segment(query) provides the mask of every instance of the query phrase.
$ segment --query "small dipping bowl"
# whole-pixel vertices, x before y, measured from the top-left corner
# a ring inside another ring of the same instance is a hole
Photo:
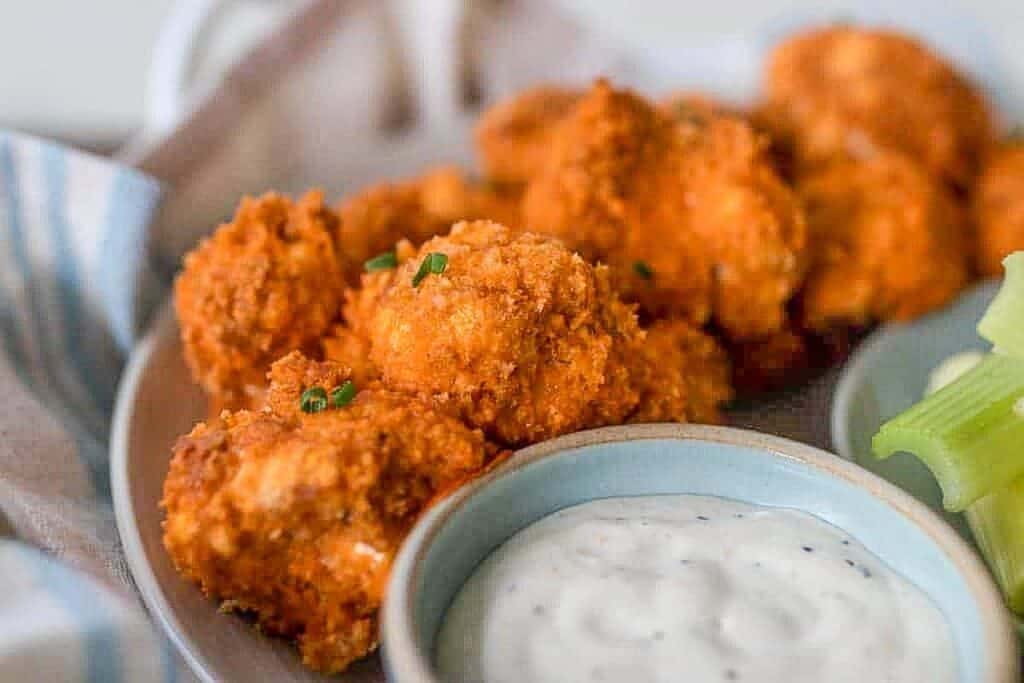
[[[784,439],[737,429],[684,425],[633,425],[576,433],[524,449],[486,475],[456,491],[425,514],[402,547],[393,566],[383,613],[382,645],[385,670],[391,683],[440,683],[434,668],[434,644],[450,603],[481,561],[519,530],[563,508],[601,498],[673,494],[712,495],[760,505],[792,508],[810,513],[850,534],[890,567],[921,589],[938,607],[951,627],[960,683],[1019,683],[1019,662],[1013,624],[990,577],[978,557],[948,524],[911,496],[868,471],[829,453]]]

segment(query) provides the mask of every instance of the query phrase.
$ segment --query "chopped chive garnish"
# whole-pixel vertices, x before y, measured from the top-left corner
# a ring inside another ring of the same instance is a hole
[[[1024,360],[1024,252],[1018,251],[1007,256],[1003,261],[1005,277],[997,295],[990,305],[978,325],[978,331],[981,336],[992,343],[1001,352]]]
[[[1024,441],[1024,419],[1015,407],[1024,395],[1024,360],[1001,354],[989,354],[979,364],[956,380],[883,425],[871,443],[877,457],[885,458],[897,452],[910,452],[925,464],[935,477],[942,489],[944,506],[950,511],[961,511],[980,498],[997,490],[1024,473],[1024,454],[1019,447]]]
[[[383,270],[388,270],[396,268],[398,264],[397,257],[394,252],[389,251],[378,255],[364,262],[364,269],[368,272],[373,272]]]
[[[654,277],[654,272],[650,265],[644,261],[638,260],[633,263],[633,270],[638,276],[646,280],[650,280]]]
[[[332,390],[330,397],[331,406],[335,408],[340,408],[349,404],[355,397],[357,393],[357,389],[352,381],[346,381],[343,385]]]
[[[445,272],[448,262],[448,255],[441,253],[433,252],[426,255],[412,281],[413,287],[418,287],[422,280],[430,274],[441,274]]]
[[[300,401],[300,407],[303,412],[311,414],[320,412],[326,409],[328,405],[328,399],[326,390],[318,386],[314,386],[304,391],[301,396]]]

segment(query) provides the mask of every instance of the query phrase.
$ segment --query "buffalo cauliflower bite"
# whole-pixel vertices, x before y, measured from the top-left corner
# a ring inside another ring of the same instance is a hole
[[[554,240],[529,233],[517,234],[495,223],[481,221],[456,225],[449,235],[426,242],[415,257],[402,264],[381,290],[371,293],[376,305],[349,308],[355,318],[359,309],[368,312],[371,320],[353,324],[370,332],[372,360],[378,367],[386,387],[420,396],[456,414],[500,443],[518,446],[589,427],[621,422],[638,403],[627,364],[643,337],[633,312],[612,293],[606,268],[592,266]],[[422,273],[431,254],[444,254],[443,272]]]
[[[324,360],[334,361],[350,369],[352,374],[352,379],[360,386],[366,386],[379,379],[379,372],[369,358],[370,341],[361,332],[343,324],[338,324],[333,327],[330,332],[321,339],[321,354]]]
[[[804,320],[811,330],[825,330],[837,326],[859,326],[882,320],[908,320],[948,303],[969,281],[970,248],[963,212],[947,188],[917,164],[898,155],[884,155],[865,161],[837,162],[822,171],[802,178],[796,188],[805,205],[814,251],[812,265],[803,293]]]
[[[630,422],[663,422],[667,421],[717,424],[723,422],[721,406],[732,398],[729,359],[714,338],[682,320],[664,320],[656,322],[646,329],[645,340],[633,357],[636,365],[633,381],[640,394],[638,406],[629,417]]]
[[[485,464],[483,435],[415,400],[380,389],[361,390],[349,405],[309,415],[298,410],[302,391],[314,385],[329,390],[348,376],[346,369],[331,363],[316,364],[294,353],[273,366],[268,411],[225,413],[217,422],[202,423],[176,443],[164,488],[164,544],[179,571],[227,607],[251,613],[266,633],[295,639],[307,666],[326,673],[339,672],[377,647],[377,617],[390,564],[402,538],[433,495],[468,477]]]
[[[459,169],[451,167],[439,167],[421,179],[422,202],[427,211],[445,220],[445,233],[454,223],[464,220],[487,219],[514,229],[521,224],[520,208],[522,193],[520,188],[471,179]]]
[[[456,167],[439,167],[409,181],[375,185],[345,200],[338,209],[341,216],[340,248],[347,257],[346,281],[351,286],[358,285],[365,261],[393,249],[398,241],[405,240],[416,246],[436,235],[446,233],[456,221],[471,219],[489,219],[518,223],[519,194],[472,180]]]
[[[983,275],[994,276],[1003,274],[1002,260],[1011,253],[1024,248],[1024,145],[1019,141],[1012,141],[1001,146],[988,161],[973,191],[972,210],[976,240],[976,260],[978,269]]]
[[[524,223],[529,229],[554,234],[589,259],[607,263],[624,298],[638,302],[645,313],[655,316],[685,317],[700,325],[712,318],[735,337],[761,337],[776,331],[784,324],[784,305],[799,285],[803,274],[806,228],[798,203],[764,157],[765,140],[744,122],[727,116],[683,123],[633,93],[613,89],[606,81],[598,81],[565,118],[546,164],[528,186],[523,207]]]
[[[475,131],[476,145],[487,177],[495,182],[507,185],[522,185],[531,180],[545,163],[557,134],[557,127],[581,97],[582,91],[555,86],[542,86],[526,90],[491,107],[481,116]]]
[[[278,194],[243,199],[234,217],[184,258],[184,269],[175,282],[175,303],[186,360],[196,380],[210,396],[212,405],[230,409],[260,404],[267,370],[273,361],[292,350],[313,350],[339,314],[342,302],[344,262],[334,243],[338,217],[324,204],[320,192],[310,192],[296,202]]]
[[[887,150],[902,153],[922,163],[929,172],[960,188],[970,185],[992,138],[992,123],[983,96],[949,64],[918,41],[893,32],[849,26],[835,26],[798,35],[777,46],[767,65],[765,101],[758,117],[782,143],[790,148],[800,172],[842,158],[863,159]]]
[[[668,114],[682,123],[689,123],[699,125],[705,125],[714,119],[726,116],[737,118],[744,118],[743,112],[738,108],[705,93],[693,91],[680,91],[672,93],[660,101],[660,105]]]

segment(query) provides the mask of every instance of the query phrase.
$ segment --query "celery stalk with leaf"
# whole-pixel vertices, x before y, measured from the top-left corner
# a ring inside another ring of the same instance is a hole
[[[1018,251],[1004,258],[1005,277],[997,295],[989,306],[978,326],[978,332],[985,339],[992,343],[997,351],[1016,358],[1024,359],[1024,251]]]
[[[985,356],[979,363],[902,414],[884,424],[872,441],[876,457],[884,458],[900,450],[915,454],[933,473],[941,486],[945,508],[956,511],[965,510],[969,526],[1012,611],[1024,614],[1024,252],[1017,252],[1003,260],[1007,277],[979,325],[979,334],[994,344],[994,352]]]

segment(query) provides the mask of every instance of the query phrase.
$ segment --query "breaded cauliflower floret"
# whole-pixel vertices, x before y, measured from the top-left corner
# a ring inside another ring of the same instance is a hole
[[[347,258],[346,282],[352,286],[358,285],[365,261],[395,248],[396,243],[402,240],[418,245],[436,235],[446,233],[456,221],[472,219],[485,219],[518,222],[519,196],[515,193],[474,181],[455,167],[438,167],[419,177],[404,182],[379,184],[368,188],[346,199],[339,208],[341,217],[340,246]]]
[[[415,400],[379,389],[362,390],[349,405],[313,414],[299,412],[300,393],[311,386],[330,387],[346,378],[347,370],[331,363],[316,364],[294,353],[273,366],[269,411],[226,413],[216,423],[202,423],[176,443],[164,490],[164,544],[180,572],[227,607],[252,613],[265,633],[296,639],[305,663],[318,671],[335,674],[376,648],[379,611],[389,567],[398,546],[422,509],[436,493],[473,474],[485,464],[483,435]]]
[[[976,240],[976,261],[978,270],[984,275],[994,276],[1003,274],[1002,260],[1011,253],[1024,248],[1024,145],[1019,141],[1012,141],[1002,145],[989,159],[973,191],[972,210]]]
[[[369,358],[370,343],[368,338],[359,332],[346,325],[338,324],[325,336],[321,340],[322,357],[326,360],[333,361],[350,369],[353,380],[360,386],[366,386],[379,379],[379,371]]]
[[[647,328],[644,342],[634,357],[637,367],[634,376],[634,385],[640,390],[640,399],[636,409],[629,417],[630,422],[687,422],[717,424],[723,421],[721,408],[732,396],[729,359],[714,338],[682,320],[662,320]]]
[[[340,312],[343,294],[343,258],[335,248],[337,217],[324,203],[320,192],[310,192],[296,202],[275,193],[242,200],[235,216],[184,258],[184,269],[175,282],[175,303],[186,359],[196,380],[220,408],[235,408],[258,404],[265,384],[264,377],[272,361],[293,350],[313,350]]]
[[[825,330],[837,326],[857,326],[879,321],[912,319],[947,303],[967,284],[971,255],[963,212],[947,188],[914,162],[897,155],[886,155],[859,162],[837,162],[821,172],[802,178],[796,189],[804,202],[815,253],[803,295],[805,322],[811,330]]]
[[[382,290],[372,293],[376,306],[350,307],[350,316],[366,310],[372,319],[353,325],[370,331],[371,359],[380,370],[384,384],[396,390],[417,395],[459,415],[497,441],[510,445],[526,444],[584,428],[621,422],[637,403],[637,393],[631,386],[627,360],[643,338],[633,312],[612,293],[606,268],[592,266],[555,240],[528,233],[516,234],[498,224],[482,221],[455,225],[450,234],[425,243],[415,257],[402,264]],[[443,254],[447,259],[442,273],[431,273],[415,283],[417,274],[431,254]]]
[[[942,58],[921,43],[909,37],[889,31],[847,26],[835,26],[799,34],[778,46],[767,64],[765,102],[758,117],[783,144],[790,148],[800,173],[840,158],[865,159],[885,151],[900,152],[920,162],[930,173],[962,189],[970,184],[992,139],[992,121],[982,94]]]
[[[557,126],[583,95],[579,90],[550,85],[528,89],[500,102],[484,112],[477,125],[475,133],[476,145],[487,177],[494,182],[510,185],[523,185],[532,179],[545,163],[557,134]]]
[[[778,178],[764,154],[766,141],[741,120],[725,117],[683,122],[631,92],[613,89],[606,81],[598,81],[565,118],[547,164],[528,186],[523,208],[524,226],[555,235],[589,259],[609,264],[617,287],[651,316],[685,317],[700,325],[712,319],[736,337],[760,337],[778,330],[783,325],[785,305],[803,276],[806,230],[802,214],[790,190]]]

